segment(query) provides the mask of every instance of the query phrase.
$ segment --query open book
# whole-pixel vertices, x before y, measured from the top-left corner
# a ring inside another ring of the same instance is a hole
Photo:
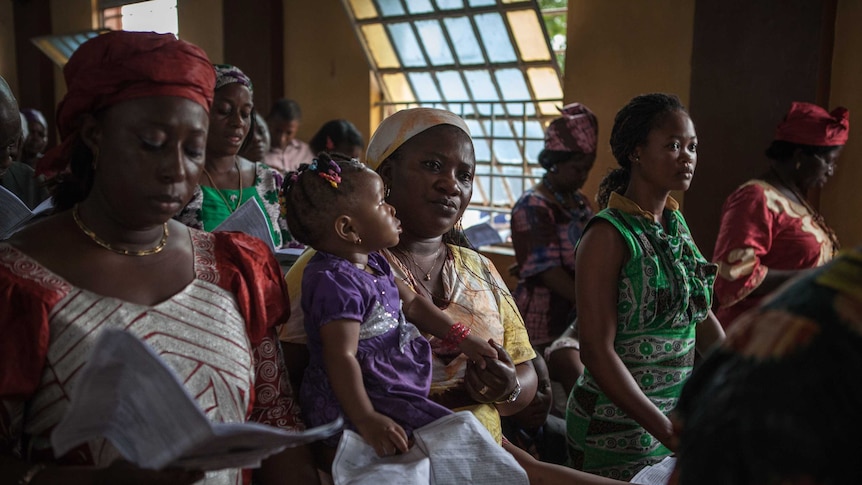
[[[53,203],[51,197],[45,200],[32,210],[14,194],[4,187],[0,186],[0,240],[8,239],[13,234],[24,226],[35,217],[40,215],[49,213],[53,208]]]
[[[527,474],[510,453],[500,446],[473,414],[467,411],[461,411],[438,419],[427,425],[414,430],[414,444],[407,453],[380,458],[361,436],[350,430],[345,430],[338,447],[332,468],[335,485],[376,485],[392,483],[443,485],[454,484],[489,485],[528,485]]]
[[[254,198],[250,198],[215,228],[212,232],[221,231],[236,231],[245,233],[256,237],[266,242],[271,251],[276,252],[275,244],[270,229],[268,217],[264,212],[259,203]]]
[[[97,340],[89,360],[81,371],[80,381],[73,390],[69,409],[50,437],[55,456],[60,456],[82,443],[99,438],[107,438],[125,459],[143,468],[160,469],[168,467],[207,471],[228,468],[255,468],[264,459],[285,449],[327,437],[339,432],[343,424],[341,419],[326,425],[304,431],[291,432],[257,423],[213,423],[209,421],[183,386],[176,375],[149,346],[130,333],[120,330],[104,330]]]

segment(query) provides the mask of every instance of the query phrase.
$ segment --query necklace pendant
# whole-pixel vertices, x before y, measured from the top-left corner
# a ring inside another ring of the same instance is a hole
[[[423,278],[425,282],[426,281],[430,281],[431,280],[431,276],[430,273],[426,273]]]

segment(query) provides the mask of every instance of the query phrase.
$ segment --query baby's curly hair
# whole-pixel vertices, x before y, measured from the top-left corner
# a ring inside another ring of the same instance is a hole
[[[353,200],[355,185],[355,173],[371,170],[356,160],[337,155],[330,156],[322,151],[311,164],[302,164],[297,171],[291,172],[286,177],[283,188],[285,201],[286,219],[290,233],[300,243],[315,247],[326,237],[334,218],[343,213]]]

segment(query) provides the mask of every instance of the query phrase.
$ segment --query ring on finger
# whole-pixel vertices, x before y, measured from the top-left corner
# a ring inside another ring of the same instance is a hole
[[[484,396],[487,392],[489,389],[490,388],[486,385],[483,385],[481,389],[477,392],[480,394]]]

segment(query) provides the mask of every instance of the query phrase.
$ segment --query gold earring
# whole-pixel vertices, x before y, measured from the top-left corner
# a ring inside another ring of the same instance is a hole
[[[390,186],[387,185],[383,188],[385,188],[385,194],[384,198],[387,199],[389,198],[390,194],[390,190],[391,190]]]
[[[797,161],[795,165],[795,169],[798,171],[799,170],[801,166],[801,162],[799,161]]]
[[[97,147],[92,149],[93,156],[92,163],[91,162],[93,171],[97,171],[96,170],[98,166],[99,153],[99,149]]]
[[[356,244],[354,245],[360,245],[362,244],[362,240],[361,237],[357,237],[357,238],[354,243]]]

